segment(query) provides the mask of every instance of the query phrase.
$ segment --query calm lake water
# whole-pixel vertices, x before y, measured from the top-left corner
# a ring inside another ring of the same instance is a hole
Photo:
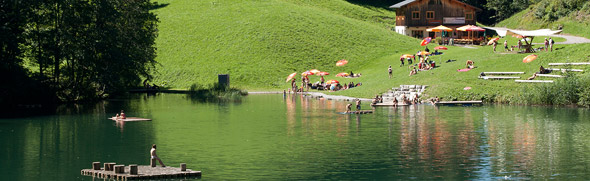
[[[590,114],[587,109],[569,108],[501,106],[450,107],[416,106],[397,108],[377,107],[374,114],[358,115],[337,114],[345,109],[347,102],[309,98],[291,95],[285,98],[281,95],[249,95],[240,102],[220,103],[205,103],[194,101],[181,94],[161,94],[156,96],[136,95],[136,98],[106,101],[95,105],[73,106],[58,109],[56,114],[14,119],[0,119],[0,172],[3,180],[92,180],[92,176],[80,176],[80,169],[91,168],[92,161],[113,162],[120,164],[149,164],[149,151],[152,144],[158,144],[158,154],[166,165],[177,167],[181,163],[186,163],[189,169],[204,171],[201,179],[216,180],[347,180],[368,179],[372,180],[411,179],[427,180],[436,179],[470,180],[487,179],[590,179]],[[107,119],[122,109],[130,116],[152,118],[152,122],[132,122],[117,124]],[[365,102],[363,109],[370,109]]]

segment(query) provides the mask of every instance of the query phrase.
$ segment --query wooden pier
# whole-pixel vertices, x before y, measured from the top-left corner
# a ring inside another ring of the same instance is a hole
[[[544,74],[537,74],[538,77],[546,77],[559,78],[563,78],[566,76],[558,75]]]
[[[122,118],[117,119],[116,117],[110,117],[112,118],[108,118],[114,121],[122,121],[126,122],[139,121],[151,121],[151,119],[144,118],[134,117],[126,117],[126,119],[120,119]]]
[[[131,165],[127,166],[121,165],[115,165],[115,163],[105,163],[103,168],[100,167],[100,162],[93,162],[93,169],[82,169],[81,172],[82,175],[91,176],[102,179],[125,180],[145,180],[168,179],[174,179],[195,178],[201,176],[201,171],[194,171],[190,169],[186,169],[186,164],[182,163],[179,168],[173,167],[153,167],[149,165]]]
[[[439,101],[441,102],[436,102],[435,105],[466,105],[479,104],[483,104],[483,101]]]
[[[373,110],[362,110],[358,111],[353,111],[347,112],[343,112],[340,114],[368,114],[373,113]]]

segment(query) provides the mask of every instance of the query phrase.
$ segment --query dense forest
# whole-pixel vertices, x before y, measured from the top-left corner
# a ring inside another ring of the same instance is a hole
[[[1,78],[0,85],[0,102],[2,106],[11,106],[15,104],[48,103],[91,100],[122,92],[129,87],[139,85],[142,79],[148,78],[156,63],[154,59],[156,55],[154,43],[157,34],[156,29],[158,21],[155,15],[149,10],[157,6],[148,0],[121,0],[117,1],[105,0],[59,0],[37,1],[0,0],[0,74]]]

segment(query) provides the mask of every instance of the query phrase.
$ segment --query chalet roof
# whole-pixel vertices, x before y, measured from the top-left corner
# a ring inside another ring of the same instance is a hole
[[[408,4],[417,1],[415,0],[405,0],[401,2],[400,2],[389,7],[390,8],[400,8]]]
[[[418,1],[420,0],[405,0],[401,2],[400,2],[389,7],[390,8],[395,9],[400,8],[414,2]],[[468,6],[475,9],[477,11],[482,11],[481,9],[465,3],[457,0],[451,0],[461,4]]]

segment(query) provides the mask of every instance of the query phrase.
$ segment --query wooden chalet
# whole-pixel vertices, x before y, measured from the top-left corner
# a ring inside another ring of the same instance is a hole
[[[480,12],[481,9],[456,0],[405,0],[389,7],[396,10],[396,32],[401,34],[418,38],[431,37],[435,36],[435,32],[427,32],[426,29],[442,25],[454,29],[445,37],[458,38],[462,38],[463,34],[459,33],[455,30],[458,27],[466,25],[476,25],[476,12]]]

